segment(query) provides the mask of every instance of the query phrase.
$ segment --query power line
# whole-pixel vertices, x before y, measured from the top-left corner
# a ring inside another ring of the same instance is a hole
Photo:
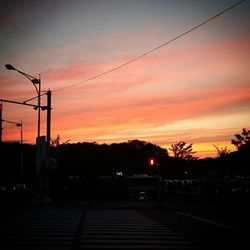
[[[112,72],[128,65],[144,57],[145,56],[150,54],[169,44],[186,35],[197,29],[211,21],[216,18],[222,15],[228,11],[239,5],[245,1],[247,0],[242,0],[234,4],[229,7],[218,13],[212,17],[193,27],[177,36],[162,44],[148,51],[143,54],[136,57],[118,66],[89,78],[84,80],[77,83],[72,84],[61,88],[55,89],[53,92],[64,90],[70,88],[87,82],[103,76]]]

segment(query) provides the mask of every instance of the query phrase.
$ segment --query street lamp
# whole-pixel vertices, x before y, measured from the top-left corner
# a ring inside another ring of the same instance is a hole
[[[21,74],[27,78],[31,81],[35,88],[37,93],[38,103],[37,107],[38,113],[38,122],[37,137],[36,144],[37,148],[36,157],[36,171],[38,175],[40,170],[41,164],[41,158],[40,139],[40,120],[41,102],[41,83],[40,74],[38,79],[35,77],[21,71],[17,69],[13,66],[10,64],[6,64],[5,66],[7,70],[12,70],[16,71]],[[36,98],[31,98],[33,99],[37,98],[35,97]],[[38,84],[38,88],[37,86]],[[36,107],[35,108],[36,110]]]
[[[50,166],[50,141],[51,119],[51,92],[49,89],[46,94],[47,96],[47,106],[41,106],[41,96],[45,94],[41,94],[41,83],[40,74],[38,79],[34,77],[17,69],[10,64],[6,64],[5,67],[9,70],[13,70],[23,75],[31,81],[35,88],[37,93],[37,97],[32,98],[22,102],[23,103],[13,101],[5,100],[0,100],[2,101],[14,103],[24,105],[33,106],[35,110],[38,110],[38,128],[36,146],[36,198],[35,198],[38,203],[40,201],[41,178],[41,174],[40,169],[41,171],[42,160],[43,160],[45,161],[43,167],[47,167],[49,170]],[[40,136],[40,111],[42,110],[47,110],[47,142],[45,145],[45,136],[41,137]],[[28,102],[35,99],[38,98],[38,104],[37,106],[30,104],[26,103]],[[49,194],[49,179],[47,178],[45,183],[47,195]],[[43,159],[42,158],[42,145],[47,148],[43,151]]]
[[[20,123],[12,121],[10,121],[2,119],[2,121],[8,123],[13,124],[18,128],[20,129],[20,134],[21,138],[20,136],[21,153],[21,167],[20,171],[21,181],[23,178],[23,127],[22,120]]]
[[[40,120],[41,98],[41,83],[40,74],[38,79],[35,77],[21,71],[17,69],[13,66],[11,64],[7,64],[5,65],[6,69],[11,70],[17,71],[19,73],[23,75],[31,81],[35,88],[37,93],[38,103],[37,109],[38,111],[38,126],[37,137],[39,141],[40,135]],[[37,86],[38,84],[38,88]]]

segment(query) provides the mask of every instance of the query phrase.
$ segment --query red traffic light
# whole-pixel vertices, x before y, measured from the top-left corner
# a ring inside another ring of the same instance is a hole
[[[156,163],[154,158],[150,158],[149,161],[149,165],[151,166],[155,166]]]

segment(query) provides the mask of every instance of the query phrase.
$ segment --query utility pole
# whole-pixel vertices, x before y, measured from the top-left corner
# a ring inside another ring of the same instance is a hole
[[[2,112],[3,106],[1,102],[0,105],[0,147],[2,143]]]
[[[3,102],[21,105],[33,107],[35,110],[40,109],[43,111],[47,110],[47,141],[45,144],[45,136],[37,138],[37,142],[36,147],[37,147],[36,154],[36,188],[35,186],[36,192],[36,198],[35,198],[37,202],[40,202],[40,196],[39,198],[41,186],[41,161],[40,163],[41,157],[41,145],[43,145],[44,145],[44,158],[45,162],[47,157],[48,161],[47,159],[48,164],[47,166],[49,169],[50,165],[50,160],[49,156],[50,150],[50,144],[51,124],[51,92],[49,89],[49,91],[43,94],[41,94],[41,96],[47,94],[47,102],[48,106],[41,106],[39,102],[38,105],[36,105],[27,103],[27,101],[33,100],[34,99],[39,97],[32,98],[26,101],[22,102],[15,101],[3,99],[0,99],[0,102],[2,103]],[[0,109],[0,118],[1,118],[0,122],[0,126],[2,129],[2,120],[3,122],[2,115],[2,104],[1,104]],[[0,139],[0,150],[1,148],[2,137]],[[40,125],[38,130],[39,132],[40,130]],[[44,143],[42,144],[42,140]],[[0,159],[1,160],[2,156]],[[2,136],[2,132],[1,135]]]
[[[1,165],[0,170],[0,183],[1,185],[4,180],[4,178],[2,176],[4,175],[3,164],[4,166],[3,161],[2,145],[2,114],[3,106],[1,101],[0,106],[0,167]]]
[[[48,90],[47,95],[47,156],[49,162],[50,160],[50,147],[51,131],[51,92],[52,91]]]
[[[42,197],[42,201],[44,204],[48,204],[51,203],[50,192],[50,177],[51,165],[50,148],[51,130],[51,92],[49,89],[47,92],[47,108],[46,106],[47,111],[47,115],[46,142],[46,154],[45,169],[43,179],[45,188],[44,192],[45,191],[44,197]]]
[[[34,86],[36,90],[37,96],[28,100],[27,100],[22,103],[13,101],[5,100],[5,101],[18,104],[32,106],[37,110],[38,110],[38,127],[36,143],[36,183],[37,195],[36,199],[39,200],[39,193],[41,188],[40,181],[42,173],[41,172],[42,168],[45,167],[50,168],[50,143],[51,121],[51,93],[50,89],[46,94],[47,94],[47,107],[45,106],[41,106],[41,96],[44,94],[41,94],[41,78],[40,73],[38,79],[35,77],[19,70],[10,64],[6,64],[5,66],[7,70],[13,70],[21,74],[31,81]],[[47,108],[47,143],[45,136],[40,136],[40,111],[42,110],[46,110]],[[27,104],[27,102],[32,100],[37,98],[38,102],[37,105]],[[44,159],[42,159],[42,153],[45,152],[44,153]],[[42,160],[45,164],[42,165]],[[44,146],[44,150],[43,152],[42,152],[43,148]]]

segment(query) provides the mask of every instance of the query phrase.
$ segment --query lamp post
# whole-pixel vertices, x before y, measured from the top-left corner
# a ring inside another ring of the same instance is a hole
[[[13,66],[11,64],[7,64],[5,65],[6,69],[11,70],[17,71],[19,73],[23,75],[31,81],[35,88],[37,93],[38,103],[37,109],[38,111],[38,125],[37,136],[39,140],[40,134],[40,120],[41,98],[41,83],[40,74],[38,79],[35,77],[21,71],[17,69]],[[38,84],[38,88],[37,86]]]
[[[47,106],[41,106],[41,96],[45,94],[41,94],[41,80],[39,74],[39,79],[35,78],[35,77],[21,71],[9,64],[6,64],[5,67],[9,70],[13,70],[23,75],[31,81],[35,88],[37,93],[37,96],[27,100],[21,103],[20,102],[5,100],[0,99],[0,101],[3,101],[18,104],[24,105],[33,106],[35,110],[38,110],[38,127],[36,145],[36,196],[35,201],[40,202],[41,195],[42,181],[46,176],[46,174],[42,173],[41,169],[42,155],[45,162],[44,167],[50,169],[50,141],[51,119],[51,92],[49,89],[46,94],[47,96]],[[45,140],[46,142],[45,136],[40,137],[40,110],[47,110],[47,145],[45,145]],[[47,176],[45,185],[47,186],[45,191],[49,196],[49,176]],[[28,102],[37,98],[38,100],[38,105],[28,104]],[[50,199],[48,196],[46,200]],[[47,160],[46,158],[47,155]]]
[[[21,140],[20,139],[21,147],[21,179],[22,181],[24,176],[23,171],[23,125],[21,120],[21,123],[17,123],[16,126],[16,127],[20,128]]]
[[[5,66],[7,70],[12,70],[16,71],[24,76],[30,80],[34,86],[36,90],[37,94],[38,103],[37,107],[35,107],[33,108],[38,110],[38,118],[37,133],[37,137],[36,144],[37,148],[36,163],[36,170],[37,174],[39,174],[41,162],[40,151],[40,120],[41,102],[41,83],[40,74],[38,79],[35,77],[21,71],[17,69],[13,66],[10,64],[6,64]],[[31,98],[33,99],[37,98],[35,97],[36,98]],[[38,88],[37,86],[38,84]]]
[[[0,107],[0,154],[1,156],[1,151],[2,137],[2,113],[3,107],[2,102],[1,100]]]
[[[2,122],[4,122],[8,123],[13,124],[18,128],[20,129],[20,137],[21,153],[21,159],[20,174],[21,180],[23,180],[23,127],[22,120],[19,124],[19,122],[10,121],[3,119],[2,118]]]

